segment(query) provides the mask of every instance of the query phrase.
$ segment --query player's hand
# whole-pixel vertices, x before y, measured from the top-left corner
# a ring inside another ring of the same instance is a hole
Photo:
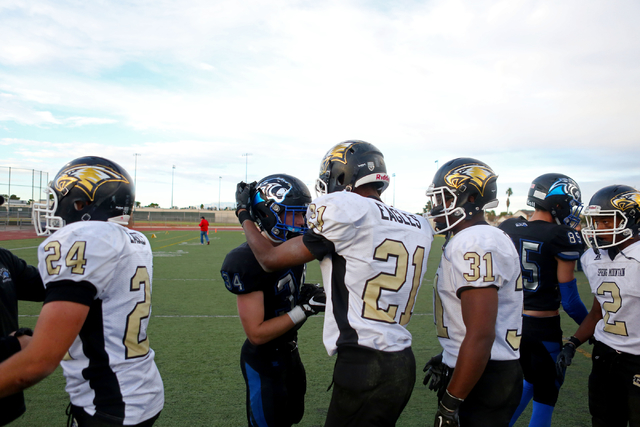
[[[33,334],[33,330],[30,328],[22,327],[15,331],[10,334],[11,336],[15,336],[18,340],[20,344],[22,351],[29,344],[32,339]]]
[[[241,225],[246,220],[252,220],[250,212],[250,204],[251,196],[255,189],[256,183],[255,181],[249,184],[247,184],[241,181],[241,182],[237,184],[236,193],[236,209],[235,213],[238,218]]]
[[[556,368],[557,378],[561,384],[564,380],[565,373],[567,367],[571,365],[574,356],[577,348],[575,343],[569,340],[563,347],[560,353],[558,354],[556,362]]]
[[[236,196],[236,215],[239,210],[244,209],[249,210],[251,194],[255,188],[257,183],[255,181],[249,184],[242,181],[237,184],[235,198]]]
[[[463,401],[463,399],[457,398],[446,391],[442,399],[439,403],[437,411],[435,416],[434,427],[459,427],[459,408]]]
[[[426,373],[423,382],[424,385],[428,385],[430,390],[437,391],[440,398],[443,394],[448,384],[451,372],[451,368],[442,362],[443,357],[442,353],[431,358],[426,364],[422,371]]]
[[[301,306],[304,311],[306,316],[308,317],[325,311],[326,303],[326,295],[324,289],[318,284],[303,284],[301,288],[299,305]]]

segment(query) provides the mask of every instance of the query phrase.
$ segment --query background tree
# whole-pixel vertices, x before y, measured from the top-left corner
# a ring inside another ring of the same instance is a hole
[[[509,213],[510,202],[510,198],[513,194],[511,187],[509,187],[506,192],[507,198],[506,205],[507,209],[507,213]]]
[[[433,207],[432,202],[430,199],[423,208],[423,212],[421,213],[428,213]]]

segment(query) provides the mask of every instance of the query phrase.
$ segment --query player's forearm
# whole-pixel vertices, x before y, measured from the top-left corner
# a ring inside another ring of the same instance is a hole
[[[0,364],[0,398],[10,395],[23,390],[37,383],[53,372],[59,363],[52,360],[39,357],[27,348],[11,357],[4,362]]]
[[[491,355],[491,350],[495,336],[491,334],[482,334],[484,335],[471,336],[467,335],[461,345],[459,354],[451,381],[447,389],[454,396],[462,399],[466,398],[482,375]]]
[[[256,227],[254,221],[246,220],[241,224],[244,231],[247,242],[258,262],[264,271],[269,272],[278,270],[272,266],[273,262],[270,253],[273,248],[270,242],[267,241]]]
[[[584,319],[580,325],[574,336],[582,343],[588,340],[594,334],[595,328],[598,322],[602,317],[599,304],[596,308],[595,303],[594,306]]]
[[[295,326],[290,317],[286,315],[283,315],[278,317],[270,319],[248,330],[245,328],[245,332],[250,342],[254,345],[263,345],[281,336],[290,330]]]

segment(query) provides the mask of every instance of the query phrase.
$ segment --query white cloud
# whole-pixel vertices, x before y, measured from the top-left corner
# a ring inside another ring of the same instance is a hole
[[[578,0],[563,2],[529,0],[400,2],[367,9],[359,1],[295,1],[259,2],[208,1],[76,2],[34,0],[29,2],[5,1],[0,6],[0,115],[4,133],[15,132],[10,123],[69,131],[92,124],[126,133],[126,143],[80,145],[82,152],[98,152],[133,165],[132,152],[143,153],[139,161],[139,189],[151,193],[150,176],[164,188],[174,162],[178,164],[176,172],[196,193],[198,176],[211,183],[219,176],[244,179],[244,152],[254,153],[247,166],[255,173],[290,172],[312,184],[321,157],[333,143],[352,138],[370,140],[385,152],[390,168],[398,172],[395,192],[398,205],[416,210],[427,201],[422,195],[435,170],[434,160],[465,156],[476,156],[502,171],[499,183],[525,185],[548,166],[589,180],[591,175],[571,161],[571,147],[592,170],[606,168],[612,178],[617,178],[615,165],[640,150],[640,103],[640,45],[640,4],[593,1],[587,7]],[[44,146],[43,151],[13,150],[26,158],[66,161],[68,151]],[[69,133],[68,141],[87,141],[86,134]],[[523,194],[519,186],[513,203]],[[541,153],[534,164],[531,153]]]

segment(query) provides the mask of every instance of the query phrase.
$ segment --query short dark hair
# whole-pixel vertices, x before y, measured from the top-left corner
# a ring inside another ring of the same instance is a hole
[[[200,217],[203,219],[205,219],[205,217],[203,216]]]

